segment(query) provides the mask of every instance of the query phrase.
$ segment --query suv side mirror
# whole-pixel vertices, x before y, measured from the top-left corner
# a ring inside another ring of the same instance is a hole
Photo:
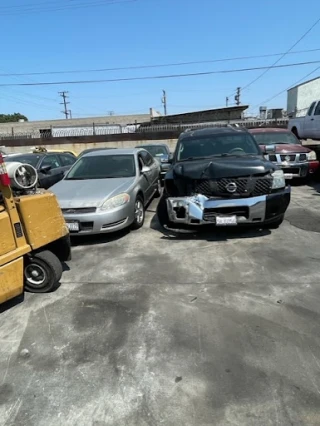
[[[274,154],[276,152],[276,148],[275,145],[266,145],[265,148],[265,152],[263,153],[268,154]]]
[[[43,173],[44,174],[48,173],[51,169],[52,167],[49,165],[42,167],[39,171]]]
[[[147,173],[151,171],[150,167],[146,166],[143,166],[142,170],[141,171],[142,175],[143,174]]]

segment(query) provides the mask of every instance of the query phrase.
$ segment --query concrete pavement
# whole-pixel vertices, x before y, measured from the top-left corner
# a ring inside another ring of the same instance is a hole
[[[320,299],[319,276],[320,246],[320,187],[293,187],[293,199],[285,221],[278,231],[224,231],[176,236],[161,232],[155,214],[156,200],[149,207],[145,228],[135,232],[125,232],[114,236],[76,240],[73,250],[73,258],[64,274],[61,286],[55,293],[44,295],[26,295],[25,301],[0,315],[0,426],[56,426],[60,425],[95,426],[123,425],[130,426],[164,425],[181,426],[217,426],[320,425]]]

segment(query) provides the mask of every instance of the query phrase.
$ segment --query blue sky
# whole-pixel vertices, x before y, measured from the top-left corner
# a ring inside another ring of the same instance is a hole
[[[1,27],[1,52],[0,73],[38,72],[123,67],[209,60],[286,52],[320,16],[320,0],[309,0],[306,8],[300,5],[295,8],[293,0],[270,0],[264,3],[251,0],[230,0],[222,2],[217,0],[138,0],[134,1],[104,0],[4,0],[0,3]],[[69,90],[71,108],[74,117],[104,115],[111,111],[117,114],[148,113],[150,106],[162,111],[161,98],[163,89],[167,90],[168,114],[221,106],[225,104],[225,97],[232,94],[238,85],[243,87],[260,75],[262,70],[238,73],[220,74],[172,79],[104,83],[83,85],[69,85],[21,87],[0,87],[0,113],[22,112],[31,120],[63,118],[58,91]],[[118,78],[199,72],[265,66],[271,65],[278,57],[273,57],[171,67],[74,74],[47,75],[27,77],[0,77],[0,83],[7,83]],[[257,111],[257,106],[314,70],[319,64],[270,70],[267,74],[243,92],[241,102],[250,105],[249,111]],[[293,50],[320,49],[320,23]],[[293,54],[285,56],[279,64],[320,60],[319,52]],[[270,102],[269,107],[286,107],[286,92]],[[319,70],[307,78],[320,75]],[[234,102],[231,95],[230,103]]]

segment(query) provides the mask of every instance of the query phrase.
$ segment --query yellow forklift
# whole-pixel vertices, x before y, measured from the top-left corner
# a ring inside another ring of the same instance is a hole
[[[63,262],[71,259],[70,238],[68,229],[56,198],[54,194],[37,188],[38,175],[36,170],[30,165],[18,163],[11,163],[5,164],[5,160],[0,153],[0,304],[22,294],[24,290],[36,293],[43,293],[52,291],[58,284],[63,272]]]

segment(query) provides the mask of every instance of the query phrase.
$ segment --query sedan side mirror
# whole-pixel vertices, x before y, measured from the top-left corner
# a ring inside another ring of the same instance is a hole
[[[142,170],[141,171],[142,175],[143,174],[147,173],[151,171],[150,167],[146,166],[143,166]]]
[[[43,173],[44,174],[48,173],[51,169],[52,167],[49,165],[42,167],[39,171]]]
[[[273,154],[276,152],[276,148],[275,145],[266,145],[265,148],[265,154]]]

